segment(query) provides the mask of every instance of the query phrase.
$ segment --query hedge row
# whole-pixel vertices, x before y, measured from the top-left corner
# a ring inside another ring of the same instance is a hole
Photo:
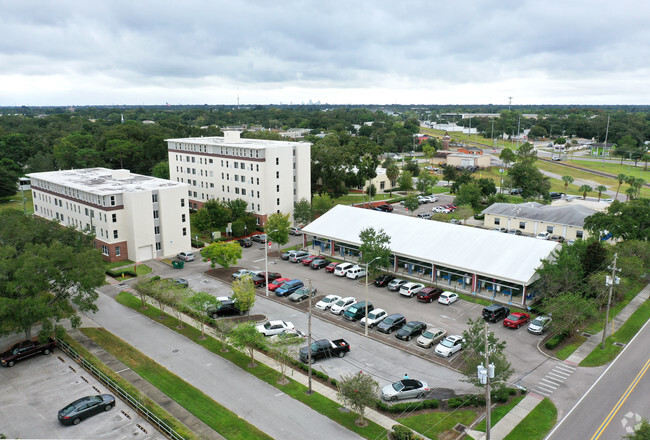
[[[396,403],[398,404],[389,405],[379,399],[376,404],[376,407],[381,410],[392,413],[402,413],[406,411],[413,411],[423,409],[436,409],[440,406],[440,401],[436,399],[429,399],[414,402]]]
[[[545,347],[550,350],[554,349],[563,341],[570,335],[567,331],[564,331],[559,333],[551,338],[545,343]]]
[[[137,273],[130,267],[128,268],[107,269],[105,273],[114,278],[125,276],[137,277]]]

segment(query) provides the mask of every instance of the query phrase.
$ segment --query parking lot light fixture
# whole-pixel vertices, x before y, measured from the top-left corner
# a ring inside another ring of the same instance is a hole
[[[368,335],[368,278],[369,264],[381,258],[382,257],[377,257],[372,260],[371,261],[366,263],[365,286],[365,322],[364,326],[365,328],[364,330],[366,338]]]

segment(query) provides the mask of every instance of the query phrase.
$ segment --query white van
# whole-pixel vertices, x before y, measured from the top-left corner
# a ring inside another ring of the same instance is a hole
[[[338,265],[335,269],[334,274],[338,276],[346,276],[348,270],[354,266],[353,264],[349,263],[343,263]]]
[[[366,275],[366,272],[364,268],[360,266],[356,265],[348,269],[346,274],[347,278],[354,279],[356,279],[362,277]]]

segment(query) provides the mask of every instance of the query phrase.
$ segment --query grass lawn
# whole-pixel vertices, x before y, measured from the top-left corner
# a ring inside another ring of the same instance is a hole
[[[596,348],[578,365],[588,367],[604,365],[614,359],[623,348],[613,345],[614,342],[627,343],[634,337],[640,329],[650,318],[650,300],[645,301],[616,332],[606,339],[605,349],[601,349],[600,345]]]
[[[145,356],[127,343],[101,328],[83,328],[82,331],[91,339],[126,365],[140,376],[149,382],[223,436],[229,439],[272,439],[270,437],[232,412],[216,402],[202,392],[149,358]]]
[[[630,287],[629,291],[625,293],[622,300],[613,304],[610,309],[610,313],[609,317],[610,323],[622,309],[640,292],[645,285],[638,283],[635,285]],[[602,310],[583,331],[593,334],[597,333],[603,329],[605,314],[606,310]]]
[[[180,330],[176,328],[177,323],[176,319],[166,314],[164,319],[159,319],[160,311],[156,308],[150,305],[146,310],[142,310],[140,299],[126,292],[122,292],[115,298],[118,302],[143,314],[174,331],[183,335],[189,339],[238,366],[244,370],[311,408],[365,438],[373,440],[379,438],[385,434],[385,429],[370,420],[368,426],[361,428],[355,424],[357,414],[350,412],[343,413],[339,409],[341,405],[317,393],[307,395],[307,387],[289,378],[289,385],[278,385],[277,382],[280,376],[279,372],[261,363],[252,368],[248,366],[250,358],[244,354],[232,348],[226,353],[221,352],[221,343],[212,337],[208,337],[204,340],[199,339],[201,333],[198,329],[186,326]]]
[[[575,159],[571,159],[564,162],[580,167],[612,174],[616,176],[619,174],[624,174],[628,176],[641,177],[648,181],[650,177],[650,170],[644,171],[644,162],[639,162],[637,166],[629,166],[626,164],[620,164],[620,159],[616,161],[607,161],[606,159],[604,166],[601,161],[590,161]]]
[[[561,348],[556,351],[555,354],[560,360],[564,360],[568,358],[587,338],[581,335],[574,335],[572,342],[567,344],[563,346],[561,343]]]
[[[491,414],[491,428],[499,421],[515,406],[526,396],[522,396],[518,396],[512,399],[507,404],[499,406],[494,409]],[[486,420],[484,419],[476,426],[475,430],[486,432]]]
[[[487,306],[493,303],[491,301],[477,296],[478,295],[473,295],[469,294],[459,293],[459,297],[463,300],[474,303],[480,304],[486,306]]]
[[[339,204],[350,205],[356,203],[361,203],[364,201],[368,204],[368,196],[362,197],[362,194],[351,193],[346,195],[333,199],[334,204]],[[385,200],[388,200],[392,198],[389,194],[380,193],[372,197],[373,202]]]
[[[25,209],[27,213],[33,213],[34,209],[33,207],[32,192],[28,190],[24,191],[25,202],[25,206],[23,208],[23,195],[20,191],[14,195],[0,198],[0,210],[10,209],[22,211]]]
[[[504,440],[519,440],[523,439],[530,440],[541,440],[545,437],[555,424],[557,419],[557,410],[553,403],[547,398],[541,402],[506,436]]]
[[[478,414],[471,410],[458,410],[450,412],[434,412],[407,417],[398,419],[400,423],[432,439],[438,438],[438,435],[453,428],[456,424],[460,423],[466,426],[470,425],[476,418]]]

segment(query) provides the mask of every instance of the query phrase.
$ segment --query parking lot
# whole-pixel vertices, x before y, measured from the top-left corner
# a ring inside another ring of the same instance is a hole
[[[79,425],[63,426],[57,419],[57,411],[77,399],[88,395],[107,394],[114,394],[60,350],[56,349],[50,356],[39,355],[21,362],[10,368],[0,368],[0,373],[3,389],[0,395],[0,433],[11,438],[110,439],[125,438],[148,439],[161,439],[165,437],[137,414],[132,408],[116,397],[116,406],[110,410],[96,415],[82,421]]]

